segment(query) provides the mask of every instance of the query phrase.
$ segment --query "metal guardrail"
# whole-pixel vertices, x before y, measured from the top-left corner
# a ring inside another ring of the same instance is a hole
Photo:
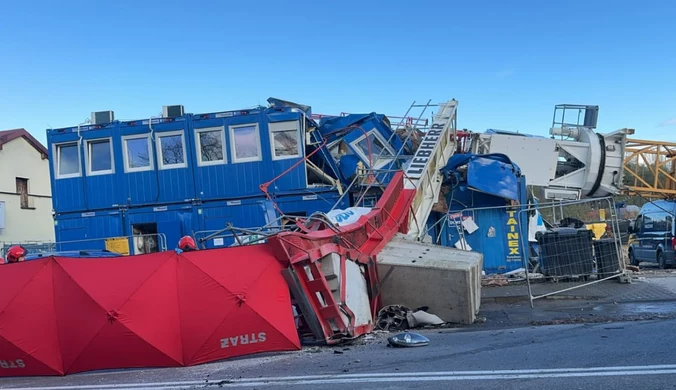
[[[56,242],[34,241],[0,241],[0,256],[3,260],[5,258],[7,250],[12,246],[17,245],[21,245],[25,248],[31,253],[46,253],[55,251],[56,246]]]
[[[129,247],[130,254],[134,254],[134,239],[149,237],[157,237],[157,251],[166,251],[168,247],[167,242],[166,235],[161,232],[156,234],[151,234],[123,236],[77,240],[49,242],[29,241],[22,241],[0,242],[0,256],[4,259],[7,249],[14,245],[20,245],[27,249],[31,253],[45,253],[65,251],[106,250],[106,241],[112,239],[127,239]]]

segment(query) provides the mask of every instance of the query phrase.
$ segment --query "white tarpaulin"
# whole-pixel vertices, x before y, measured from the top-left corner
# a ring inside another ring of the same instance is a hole
[[[535,215],[529,217],[529,221],[528,232],[529,242],[536,242],[535,236],[537,232],[546,232],[546,227],[544,226],[544,222],[538,210],[535,210]]]
[[[234,243],[229,246],[231,247],[240,246],[241,241],[241,245],[256,244],[261,244],[266,242],[266,241],[262,235],[254,234],[250,234],[252,235],[241,235],[236,238]],[[223,244],[223,240],[221,238],[221,245]]]
[[[333,223],[338,226],[343,226],[351,224],[357,222],[360,217],[369,213],[373,209],[362,207],[352,207],[345,209],[339,209],[333,210],[325,214],[329,220]]]

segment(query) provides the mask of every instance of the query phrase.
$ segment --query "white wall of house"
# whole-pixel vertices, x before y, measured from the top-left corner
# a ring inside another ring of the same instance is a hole
[[[4,208],[4,220],[0,209],[0,244],[10,242],[37,241],[54,241],[55,237],[52,210],[49,164],[49,160],[41,158],[41,153],[28,143],[26,139],[19,137],[3,145],[0,155],[0,208]],[[21,196],[17,194],[17,178],[28,179],[28,208],[22,208]]]

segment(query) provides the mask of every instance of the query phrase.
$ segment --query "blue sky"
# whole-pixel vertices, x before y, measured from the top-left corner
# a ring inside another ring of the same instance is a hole
[[[271,96],[311,105],[315,113],[370,112],[402,116],[412,101],[459,99],[459,127],[480,131],[491,127],[545,135],[551,123],[555,103],[600,104],[599,131],[608,132],[624,127],[636,128],[636,138],[676,141],[676,2],[670,1],[417,1],[292,1],[231,2],[227,1],[42,1],[4,2],[0,14],[0,129],[23,127],[45,142],[45,129],[76,125],[89,117],[91,111],[113,109],[117,119],[138,119],[160,114],[162,104],[183,104],[188,112],[209,112],[261,105]]]

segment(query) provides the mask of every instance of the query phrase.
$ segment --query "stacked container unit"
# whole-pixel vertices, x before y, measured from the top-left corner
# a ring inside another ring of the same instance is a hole
[[[257,228],[275,220],[274,207],[261,190],[260,185],[275,178],[268,191],[283,212],[301,214],[331,210],[339,196],[334,187],[309,185],[304,159],[307,115],[295,107],[276,107],[205,114],[193,114],[133,121],[120,121],[52,130],[47,131],[48,146],[52,156],[51,177],[56,236],[59,250],[101,249],[105,238],[126,237],[136,234],[157,235],[156,249],[173,249],[180,237],[187,234],[205,237],[211,232],[225,228],[227,223],[243,228]],[[235,240],[222,237],[206,242],[207,246],[229,245]],[[142,253],[131,238],[132,253]]]
[[[529,256],[528,248],[524,248],[524,240],[521,235],[528,235],[528,216],[521,206],[506,207],[506,199],[467,188],[458,187],[447,194],[446,201],[449,206],[447,214],[433,212],[427,223],[436,244],[484,253],[483,270],[488,274],[503,273],[515,270],[525,266],[525,261]],[[526,205],[528,201],[527,196],[525,177],[521,176],[518,180],[519,205]],[[461,223],[467,219],[471,219],[476,225],[476,230],[471,233],[467,232]],[[466,247],[462,244],[461,239],[464,239]]]
[[[403,168],[407,160],[411,159],[414,153],[413,144],[410,140],[405,144],[393,131],[386,116],[381,114],[372,113],[370,114],[349,114],[345,116],[324,118],[318,130],[327,140],[331,158],[327,158],[333,163],[342,176],[344,182],[350,183],[357,172],[359,162],[365,167],[380,171],[373,175],[381,183],[390,183],[395,171]]]

